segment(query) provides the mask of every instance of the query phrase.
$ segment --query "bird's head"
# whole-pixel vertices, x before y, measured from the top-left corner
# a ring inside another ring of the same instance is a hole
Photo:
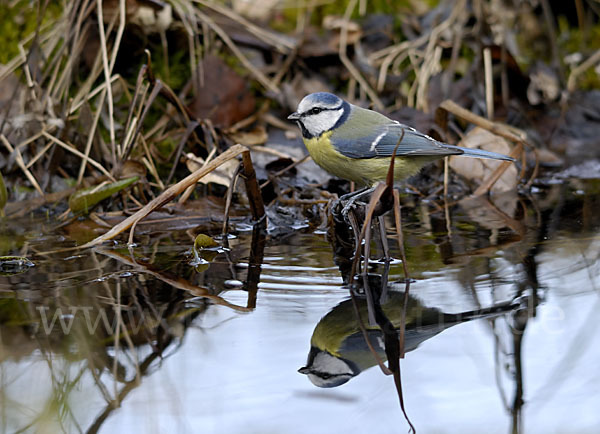
[[[344,122],[350,111],[350,105],[340,98],[333,94],[325,92],[319,92],[306,95],[299,104],[296,112],[292,113],[287,119],[296,121],[300,127],[305,138],[319,137],[322,134],[335,128]]]
[[[322,388],[328,388],[337,387],[347,382],[352,378],[360,373],[360,369],[352,362],[332,355],[325,350],[321,350],[312,346],[308,358],[307,366],[300,368],[297,372],[307,375],[310,381],[315,385]]]

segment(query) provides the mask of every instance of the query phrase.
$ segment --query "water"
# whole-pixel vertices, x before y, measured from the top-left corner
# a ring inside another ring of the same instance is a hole
[[[0,431],[5,432],[114,432],[243,433],[408,432],[393,380],[373,364],[351,309],[348,290],[342,284],[343,257],[335,256],[324,231],[305,228],[263,239],[244,230],[230,241],[230,250],[217,253],[207,269],[194,270],[190,251],[197,231],[144,234],[130,253],[124,245],[98,247],[94,250],[43,253],[67,247],[89,234],[69,228],[56,229],[52,221],[2,222],[2,254],[29,257],[36,265],[20,274],[0,276]],[[407,351],[400,367],[407,414],[419,433],[600,432],[600,370],[600,292],[600,192],[596,181],[572,181],[562,184],[537,186],[535,195],[497,198],[496,203],[450,204],[448,210],[428,203],[402,209],[411,284],[406,327]],[[306,365],[314,330],[318,342],[337,348],[344,358],[364,363],[362,371],[337,388],[318,388],[297,370]],[[403,304],[405,287],[401,262],[394,260],[389,271],[390,291],[382,306],[392,321]],[[464,314],[504,303],[514,304],[480,320]],[[392,255],[398,257],[391,220],[387,223]],[[372,262],[368,272],[377,277],[384,272],[383,264]],[[369,332],[376,345],[380,331]]]

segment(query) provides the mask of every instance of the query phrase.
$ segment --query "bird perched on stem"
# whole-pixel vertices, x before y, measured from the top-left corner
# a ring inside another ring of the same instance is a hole
[[[341,178],[353,181],[359,186],[368,187],[385,180],[394,150],[397,146],[394,171],[394,181],[400,181],[418,172],[424,165],[446,156],[455,155],[510,161],[515,161],[510,157],[492,152],[449,145],[438,141],[420,132],[413,128],[390,119],[380,113],[353,105],[333,94],[324,92],[319,92],[306,95],[299,104],[296,112],[288,116],[289,120],[296,121],[302,132],[304,143],[314,161],[326,171]]]

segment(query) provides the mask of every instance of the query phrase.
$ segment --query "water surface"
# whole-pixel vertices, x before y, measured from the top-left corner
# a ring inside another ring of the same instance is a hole
[[[194,235],[208,229],[142,234],[131,252],[124,244],[110,244],[90,250],[47,253],[82,242],[75,226],[56,228],[56,222],[32,217],[30,221],[2,221],[2,254],[25,256],[36,264],[22,273],[0,276],[0,431],[5,432],[115,432],[244,433],[407,432],[408,426],[402,414],[392,378],[370,363],[371,352],[360,350],[361,340],[348,331],[357,318],[347,315],[349,294],[339,269],[345,258],[337,257],[325,230],[309,227],[259,236],[246,224],[233,224],[235,237],[204,266],[192,267]],[[419,433],[600,432],[600,314],[600,190],[596,181],[573,181],[562,184],[536,186],[533,194],[467,203],[420,203],[403,209],[413,325],[407,324],[407,336],[416,339],[401,363],[403,394],[407,413]],[[319,388],[297,370],[306,364],[314,331],[320,342],[342,342],[355,353],[340,354],[365,361],[364,370],[339,387]],[[406,288],[401,262],[394,260],[389,270],[388,304],[390,311],[401,308]],[[501,313],[451,322],[449,316],[488,308],[513,303]],[[388,233],[393,257],[398,258],[391,218]],[[373,277],[384,273],[383,263],[373,262],[368,270]],[[437,330],[426,321],[428,317],[440,318]]]

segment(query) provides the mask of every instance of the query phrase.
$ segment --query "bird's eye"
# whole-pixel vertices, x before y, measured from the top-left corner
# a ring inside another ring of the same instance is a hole
[[[314,107],[308,112],[312,115],[315,115],[320,113],[322,110],[322,108],[318,107]]]

